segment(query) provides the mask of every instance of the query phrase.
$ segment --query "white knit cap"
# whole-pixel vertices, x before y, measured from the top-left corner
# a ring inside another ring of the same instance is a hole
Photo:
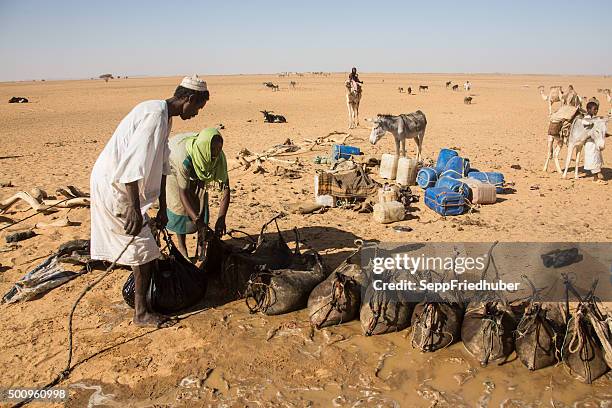
[[[189,89],[202,92],[208,90],[206,81],[205,81],[201,79],[195,74],[190,77],[185,77],[181,82],[180,86]]]

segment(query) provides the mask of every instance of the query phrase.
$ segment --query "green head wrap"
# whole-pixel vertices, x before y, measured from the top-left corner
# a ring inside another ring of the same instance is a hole
[[[216,182],[220,184],[228,184],[228,175],[227,164],[225,155],[222,150],[216,160],[212,160],[211,148],[213,137],[217,135],[221,136],[218,128],[205,128],[196,135],[186,139],[185,144],[187,152],[191,159],[197,178],[205,182]]]

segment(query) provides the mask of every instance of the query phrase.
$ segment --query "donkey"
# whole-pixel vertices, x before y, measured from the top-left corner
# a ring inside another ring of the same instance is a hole
[[[574,120],[571,127],[568,142],[568,148],[564,171],[562,177],[566,179],[569,166],[574,150],[576,150],[575,169],[575,179],[578,179],[578,171],[581,151],[586,141],[591,137],[600,150],[605,146],[605,138],[609,117],[597,117],[590,119],[583,119],[579,117]],[[585,127],[583,122],[592,123],[593,127],[590,129]]]
[[[406,153],[405,142],[407,138],[411,138],[415,140],[417,151],[416,158],[419,162],[421,157],[422,144],[427,123],[425,114],[422,111],[418,110],[409,114],[404,114],[397,116],[386,114],[378,114],[375,119],[370,120],[374,125],[371,132],[369,140],[374,145],[383,137],[386,132],[390,132],[394,136],[396,148],[396,155],[399,156],[400,152],[400,142],[401,144],[402,156],[406,158]]]

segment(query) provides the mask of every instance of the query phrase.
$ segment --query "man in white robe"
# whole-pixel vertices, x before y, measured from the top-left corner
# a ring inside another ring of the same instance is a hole
[[[588,138],[584,145],[584,155],[585,153],[584,169],[590,172],[593,176],[595,182],[603,184],[605,183],[601,170],[603,163],[603,158],[602,151],[604,147],[604,138],[598,138],[595,141],[594,138]],[[582,120],[582,124],[587,128],[591,128],[594,126],[589,119],[593,118],[597,115],[599,106],[596,102],[590,100],[587,104],[587,113]]]
[[[139,326],[163,326],[169,318],[152,312],[146,300],[153,263],[161,254],[150,229],[146,212],[155,201],[159,200],[159,210],[155,221],[163,227],[167,223],[165,189],[166,175],[170,174],[168,140],[173,116],[179,116],[184,120],[195,117],[204,106],[209,98],[206,82],[195,76],[184,78],[172,97],[166,100],[153,100],[140,103],[122,120],[93,167],[90,181],[91,193],[91,258],[113,262],[132,267],[135,280],[135,302],[134,323]]]

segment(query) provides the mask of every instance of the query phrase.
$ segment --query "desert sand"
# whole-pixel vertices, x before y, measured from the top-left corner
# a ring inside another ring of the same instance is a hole
[[[75,361],[79,363],[63,386],[101,386],[108,406],[289,406],[395,406],[506,406],[568,406],[577,400],[594,406],[612,399],[611,374],[588,386],[571,378],[561,366],[530,372],[516,360],[502,366],[479,367],[459,343],[435,354],[422,354],[411,348],[408,331],[382,336],[364,337],[358,322],[313,332],[304,311],[273,317],[251,315],[241,300],[185,318],[175,327],[162,330],[140,329],[131,324],[131,310],[123,301],[120,290],[129,272],[118,268],[83,299],[75,315]],[[440,75],[360,74],[365,84],[360,110],[361,127],[348,131],[343,81],[346,75],[281,77],[270,75],[208,76],[211,99],[198,117],[188,121],[174,120],[172,135],[222,123],[226,155],[232,159],[242,147],[258,153],[289,138],[296,143],[338,132],[350,132],[348,142],[377,157],[395,149],[389,133],[375,147],[368,143],[369,130],[364,119],[379,113],[407,113],[421,109],[429,121],[424,141],[424,158],[434,160],[441,147],[454,147],[478,169],[503,172],[516,191],[475,212],[445,219],[425,207],[419,187],[412,188],[421,198],[409,220],[387,226],[374,223],[370,215],[339,209],[308,215],[289,214],[279,223],[286,232],[297,226],[306,245],[320,251],[330,272],[354,249],[354,239],[409,242],[436,241],[612,241],[611,185],[597,185],[581,171],[581,178],[563,180],[551,165],[547,174],[543,172],[549,109],[537,91],[537,85],[574,85],[580,95],[599,97],[601,115],[611,109],[597,88],[610,88],[610,78],[512,75]],[[40,187],[52,193],[59,186],[71,184],[88,191],[90,169],[120,120],[141,100],[169,98],[181,78],[129,78],[105,82],[97,80],[1,83],[0,91],[0,181],[11,181],[14,187],[0,188],[0,201],[19,191]],[[1,387],[45,385],[65,366],[67,340],[65,333],[70,306],[83,288],[102,273],[94,270],[30,302],[0,306],[0,345]],[[297,152],[303,166],[302,178],[293,180],[273,175],[276,164],[267,163],[265,176],[240,169],[230,171],[233,193],[227,225],[256,234],[263,223],[292,203],[313,201],[313,171],[324,166],[311,163],[314,156],[328,154],[329,147],[317,147],[312,151]],[[61,211],[52,216],[40,215],[0,233],[2,242],[8,233],[67,216],[79,226],[37,229],[37,236],[21,243],[21,248],[0,253],[0,292],[5,293],[13,283],[67,240],[89,237],[89,210],[84,208]],[[462,85],[468,78],[472,84],[473,105],[463,104],[465,93],[444,89],[446,80]],[[66,407],[85,407],[95,391],[77,387]],[[286,115],[287,124],[264,124],[260,109]],[[604,150],[604,177],[612,180],[612,152]],[[17,220],[33,213],[18,206],[2,216]],[[30,98],[29,104],[6,104],[12,95]],[[280,84],[281,90],[275,93],[261,84],[266,80]],[[392,225],[412,226],[412,232],[394,232]],[[397,87],[413,87],[413,95],[398,93]],[[429,85],[429,92],[417,93],[418,84]],[[414,143],[407,141],[408,155],[416,153]],[[289,80],[297,81],[296,89],[289,89]]]

